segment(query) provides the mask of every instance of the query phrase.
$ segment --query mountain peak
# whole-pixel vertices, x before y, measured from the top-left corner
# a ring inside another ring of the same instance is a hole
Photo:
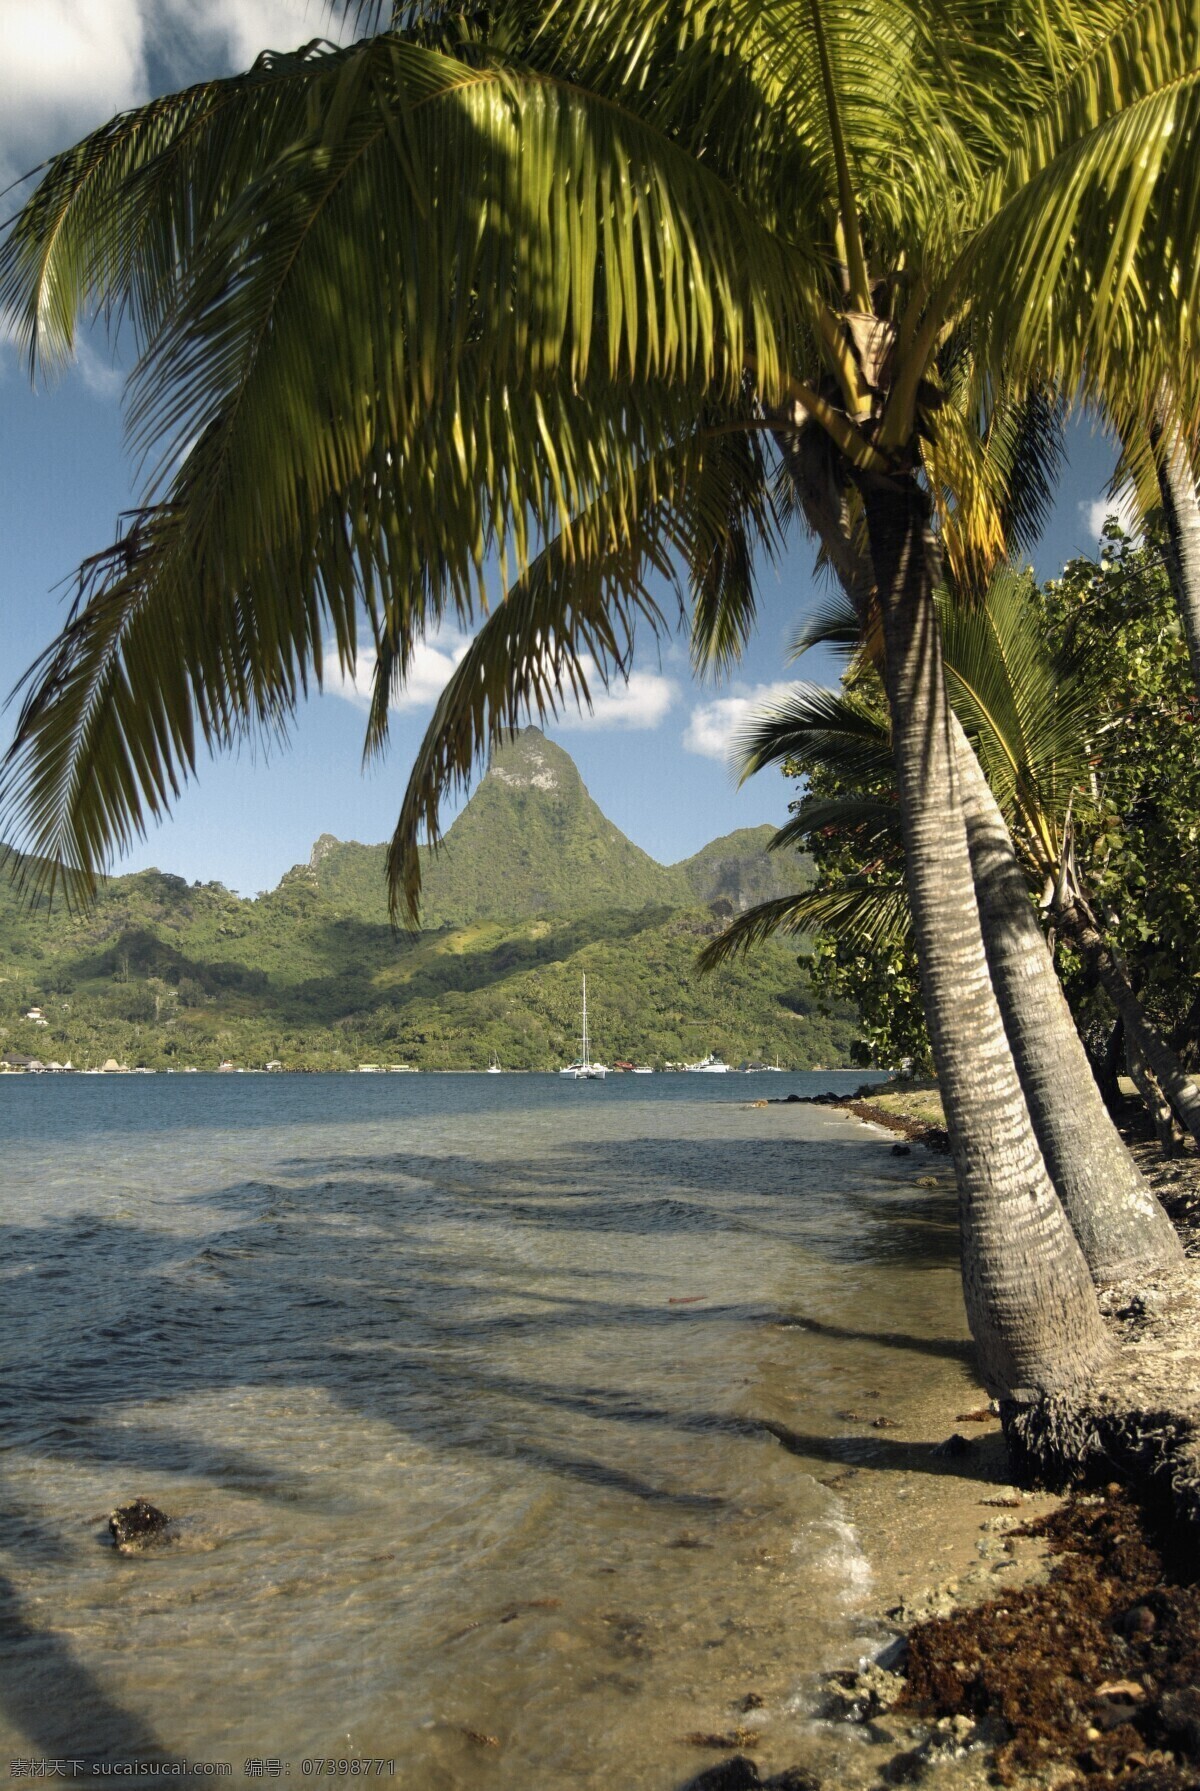
[[[315,870],[324,859],[342,843],[336,837],[328,833],[322,833],[314,843],[310,855],[310,868]]]
[[[560,790],[579,781],[578,771],[568,754],[547,740],[539,728],[531,725],[511,737],[493,751],[487,775],[512,789],[530,788],[546,792]]]
[[[429,928],[527,916],[637,910],[650,903],[681,908],[725,898],[737,910],[796,888],[798,865],[790,855],[769,856],[765,850],[772,828],[746,829],[712,842],[685,862],[665,868],[624,836],[591,799],[572,757],[535,726],[528,726],[499,743],[471,799],[447,831],[441,850],[423,854],[422,924]],[[315,842],[304,874],[342,914],[375,915],[383,900],[386,847],[362,845],[324,833]]]

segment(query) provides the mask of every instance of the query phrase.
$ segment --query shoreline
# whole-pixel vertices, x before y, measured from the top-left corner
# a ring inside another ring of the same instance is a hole
[[[984,1433],[963,1441],[975,1456],[973,1479],[934,1494],[953,1561],[950,1574],[932,1572],[927,1542],[917,1544],[918,1568],[886,1562],[877,1573],[876,1620],[892,1627],[894,1639],[871,1660],[827,1679],[828,1706],[894,1750],[880,1768],[878,1784],[924,1781],[931,1772],[948,1791],[998,1784],[1045,1791],[1062,1786],[1118,1783],[1130,1791],[1200,1791],[1200,1591],[1194,1554],[1168,1517],[1118,1483],[1061,1495],[984,1482],[1013,1474],[997,1416]],[[932,1165],[949,1150],[935,1087],[812,1097],[904,1139],[892,1150],[903,1155],[919,1145]],[[1131,1114],[1123,1130],[1132,1153],[1176,1226],[1189,1256],[1200,1256],[1200,1154],[1165,1159]],[[888,1591],[913,1581],[917,1589],[889,1603]]]

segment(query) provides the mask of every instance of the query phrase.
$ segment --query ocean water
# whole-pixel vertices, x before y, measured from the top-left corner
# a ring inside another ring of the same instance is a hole
[[[925,1190],[884,1138],[837,1110],[753,1101],[862,1081],[853,1075],[663,1076],[574,1085],[549,1076],[163,1076],[0,1079],[4,1246],[0,1254],[0,1759],[227,1764],[233,1778],[371,1775],[414,1791],[674,1790],[720,1757],[686,1738],[745,1726],[763,1770],[810,1761],[848,1786],[859,1773],[842,1736],[813,1718],[819,1671],[863,1646],[882,1536],[866,1533],[840,1488],[848,1467],[888,1474],[895,1446],[857,1421],[861,1414],[972,1398],[949,1193]],[[105,1514],[140,1495],[176,1519],[170,1544],[128,1560],[107,1545]]]

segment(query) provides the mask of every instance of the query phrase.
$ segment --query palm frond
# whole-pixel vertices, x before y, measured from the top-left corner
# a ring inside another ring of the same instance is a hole
[[[1067,459],[1065,431],[1068,408],[1060,395],[1044,385],[1018,389],[1009,383],[1002,387],[989,411],[986,428],[988,456],[1001,472],[1003,487],[999,502],[1002,530],[1009,559],[1034,551],[1052,517],[1060,475]]]
[[[1075,794],[1087,782],[1089,737],[1095,725],[1098,668],[1050,650],[1028,598],[1028,577],[1005,572],[995,577],[984,600],[972,606],[942,605],[945,674],[951,703],[975,747],[991,788],[1009,820],[1018,819],[1027,842],[1036,854],[1053,863],[1060,846],[1059,833]]]
[[[753,627],[757,610],[756,567],[764,559],[774,564],[782,547],[782,525],[773,497],[762,437],[757,432],[732,430],[723,436],[714,436],[679,497],[688,509],[686,532],[691,602],[691,650],[693,666],[699,672],[721,674],[740,658]]]
[[[697,965],[702,972],[709,972],[780,933],[804,935],[822,933],[841,939],[870,955],[903,943],[910,934],[912,923],[902,883],[855,880],[834,891],[808,891],[760,904],[735,918],[726,929],[698,954]]]
[[[901,841],[899,808],[894,797],[848,794],[827,797],[806,795],[797,807],[791,820],[778,830],[769,843],[769,850],[803,849],[817,835],[854,837],[859,850],[884,854],[899,864]]]
[[[257,727],[268,737],[281,734],[315,657],[319,672],[320,632],[311,613],[292,614],[292,638],[266,651],[236,592],[211,585],[201,606],[192,601],[193,583],[171,578],[182,538],[175,513],[156,507],[131,516],[119,541],[79,569],[76,597],[64,629],[25,677],[26,694],[0,781],[0,825],[12,844],[26,850],[26,876],[49,895],[60,881],[69,897],[86,899],[94,887],[97,868],[144,831],[150,817],[162,818],[195,766],[198,741],[227,747],[238,734]],[[152,569],[158,601],[143,600]]]
[[[317,39],[295,52],[262,54],[248,73],[198,84],[120,114],[47,163],[35,190],[11,223],[0,250],[0,308],[32,370],[59,365],[72,353],[79,317],[94,311],[131,325],[141,347],[151,340],[178,297],[196,247],[241,191],[309,128],[309,105],[315,82],[344,65],[349,53]]]
[[[1111,30],[1096,35],[1039,112],[1014,131],[1008,155],[978,194],[976,220],[950,281],[972,306],[972,334],[985,364],[1035,378],[1049,372],[1068,391],[1079,386],[1102,397],[1120,391],[1132,406],[1147,409],[1165,365],[1186,363],[1190,324],[1200,292],[1200,273],[1190,252],[1200,214],[1200,25],[1192,0],[1141,0],[1122,9]]]
[[[832,646],[847,650],[857,650],[862,638],[862,627],[856,607],[843,590],[838,590],[812,610],[791,642],[788,656],[795,661],[814,648],[821,646]]]
[[[783,701],[761,707],[746,723],[737,737],[737,754],[742,781],[768,766],[790,761],[802,770],[824,765],[853,780],[892,774],[890,731],[878,714],[853,692],[829,690],[812,684],[797,684]]]

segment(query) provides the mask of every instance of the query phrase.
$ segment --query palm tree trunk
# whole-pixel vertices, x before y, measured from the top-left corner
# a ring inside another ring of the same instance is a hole
[[[1067,1387],[1090,1375],[1109,1351],[1087,1265],[1053,1188],[1035,1136],[988,972],[960,802],[932,583],[933,544],[927,529],[927,503],[912,474],[887,479],[863,474],[861,487],[884,630],[886,674],[906,856],[906,874],[928,1024],[958,1179],[965,1301],[985,1383],[994,1394],[1020,1396]]]
[[[1173,408],[1164,400],[1159,403],[1151,433],[1157,477],[1168,531],[1167,571],[1182,619],[1190,655],[1195,690],[1200,694],[1200,511],[1194,467]]]
[[[1138,1052],[1131,1050],[1128,1055],[1130,1074],[1153,1123],[1160,1148],[1164,1157],[1170,1158],[1179,1155],[1182,1136],[1169,1103],[1155,1075]]]
[[[1175,1053],[1150,1023],[1119,958],[1104,939],[1089,908],[1079,895],[1067,898],[1056,909],[1056,917],[1094,971],[1124,1022],[1130,1054],[1137,1053],[1151,1070],[1186,1129],[1200,1144],[1200,1089],[1187,1074]]]
[[[1096,1282],[1160,1270],[1183,1259],[1182,1247],[1173,1226],[1128,1153],[1105,1106],[1067,1004],[1004,819],[959,721],[951,720],[972,867],[991,977],[1034,1129],[1048,1172]]]

